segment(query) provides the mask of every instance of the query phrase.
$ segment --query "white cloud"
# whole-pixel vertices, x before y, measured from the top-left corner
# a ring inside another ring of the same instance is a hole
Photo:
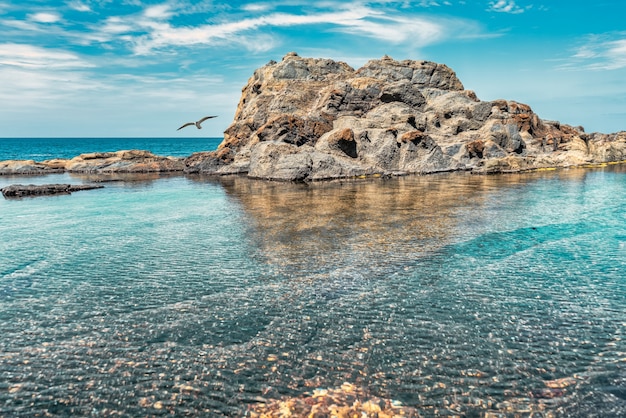
[[[92,91],[98,89],[101,83],[98,78],[90,75],[94,65],[84,60],[75,54],[67,51],[46,49],[36,46],[20,44],[0,44],[0,77],[3,81],[3,88],[0,92],[0,101],[4,107],[27,114],[32,112],[36,109],[57,109],[72,102],[86,91]]]
[[[0,65],[6,65],[15,67],[30,68],[42,67],[43,68],[53,69],[84,68],[93,67],[93,65],[85,61],[73,53],[61,50],[53,50],[31,45],[8,43],[0,44]]]
[[[68,7],[69,7],[74,10],[81,12],[90,12],[92,11],[90,7],[91,6],[86,5],[86,4],[79,1],[73,1],[68,3]]]
[[[40,13],[36,13],[28,15],[29,20],[40,23],[55,23],[60,21],[61,20],[61,16],[59,14],[50,12],[38,12]]]
[[[273,7],[272,6],[267,4],[255,3],[251,3],[242,6],[241,9],[248,12],[261,12],[269,10]]]
[[[351,21],[336,22],[340,31],[367,36],[378,39],[395,43],[410,41],[416,46],[424,46],[438,41],[444,37],[446,33],[446,28],[441,23],[419,18],[410,19],[399,17],[385,18],[378,22],[359,19]]]
[[[166,3],[142,7],[131,14],[110,16],[98,22],[85,24],[86,31],[73,31],[61,26],[54,28],[58,36],[63,36],[72,43],[82,45],[97,43],[104,49],[115,49],[122,43],[138,55],[148,55],[158,53],[177,53],[177,48],[201,45],[216,47],[235,46],[253,51],[266,51],[275,47],[281,42],[280,33],[271,29],[304,26],[317,26],[326,33],[339,32],[396,44],[405,43],[417,48],[447,39],[482,35],[478,25],[462,18],[425,17],[393,8],[367,7],[368,2],[357,0],[346,2],[329,1],[313,3],[297,0],[274,2],[255,1],[241,6],[238,13],[232,15],[232,8],[206,10],[212,2],[202,1],[190,5],[184,0],[173,0]],[[4,25],[31,32],[46,32],[52,29],[47,24],[62,21],[62,16],[54,12],[40,12],[29,15],[29,20],[1,21]],[[201,22],[191,27],[184,16],[199,7],[211,17],[207,24]],[[67,6],[75,10],[86,12],[91,10],[86,0],[68,0]],[[416,3],[424,7],[446,4],[445,1],[422,0]],[[376,2],[384,5],[387,1]]]
[[[489,3],[490,8],[488,10],[495,12],[507,13],[516,14],[523,13],[524,9],[519,7],[514,0],[496,0],[498,1],[493,1]]]
[[[158,5],[149,7],[145,9],[143,13],[146,18],[153,19],[164,20],[170,18],[173,14],[169,5],[165,4],[163,5]]]
[[[108,34],[118,34],[131,32],[133,29],[133,25],[130,23],[126,23],[127,21],[119,17],[110,17],[105,21],[103,27],[102,25],[101,31]]]
[[[146,76],[118,73],[112,75],[100,74],[85,70],[34,68],[23,68],[0,65],[0,78],[3,82],[3,87],[0,91],[0,103],[5,110],[0,115],[0,125],[6,128],[4,133],[10,136],[35,136],[66,135],[71,136],[100,135],[143,136],[172,134],[184,118],[200,109],[223,116],[223,123],[229,123],[228,113],[236,109],[240,85],[231,86],[221,78],[202,74],[181,75],[163,73]],[[224,127],[214,127],[213,136],[219,136]]]
[[[4,81],[3,91],[0,95],[3,102],[13,105],[26,104],[37,106],[38,103],[43,105],[45,100],[51,98],[65,96],[72,94],[78,90],[92,90],[97,84],[97,82],[88,80],[85,73],[65,70],[55,71],[39,68],[18,68],[4,67],[0,66],[0,75]],[[56,105],[61,104],[58,101]]]
[[[607,69],[615,69],[622,68],[626,67],[626,39],[622,39],[615,41],[609,42],[605,44],[606,50],[604,55],[608,62]]]
[[[37,31],[41,31],[41,26],[36,23],[31,22],[23,20],[9,19],[5,19],[0,21],[1,25],[6,27],[13,28],[24,31],[31,31],[35,32]]]
[[[564,69],[610,70],[626,68],[626,33],[622,33],[615,35],[596,35],[589,37],[584,45],[580,46],[572,57],[571,61],[560,67]]]
[[[431,44],[446,38],[462,35],[463,30],[474,35],[479,32],[476,26],[462,19],[425,18],[416,16],[412,17],[397,13],[388,14],[380,10],[375,10],[357,3],[348,4],[342,3],[337,10],[305,14],[285,13],[275,12],[269,14],[212,24],[201,25],[193,27],[175,26],[164,20],[171,12],[165,7],[157,10],[153,7],[150,13],[144,12],[142,19],[132,18],[123,18],[113,26],[105,26],[103,31],[110,31],[114,28],[130,33],[130,26],[137,32],[144,33],[133,37],[134,52],[144,55],[164,48],[199,45],[218,45],[228,43],[236,43],[252,49],[268,49],[256,41],[250,42],[257,30],[267,27],[273,28],[314,25],[324,25],[328,31],[338,31],[394,43],[409,42],[418,47]],[[264,43],[271,46],[274,42],[265,34]],[[256,11],[256,7],[251,8]]]
[[[441,5],[445,5],[449,6],[450,4],[449,2],[445,1],[441,2],[430,0],[423,0],[419,2],[418,6],[421,7],[440,7]],[[410,1],[409,3],[408,1],[406,7],[411,7]]]

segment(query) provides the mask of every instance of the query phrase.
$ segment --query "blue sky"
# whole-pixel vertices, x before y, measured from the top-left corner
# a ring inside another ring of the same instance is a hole
[[[430,60],[450,65],[467,88],[474,90],[482,101],[502,98],[527,103],[542,117],[585,127],[587,131],[613,132],[626,129],[626,5],[623,0],[604,1],[490,0],[345,1],[329,0],[243,1],[43,0],[0,1],[0,137],[119,137],[220,136],[232,120],[242,89],[254,70],[271,60],[280,60],[287,52],[296,51],[300,56],[329,58],[344,61],[355,68],[386,54],[396,59]],[[212,113],[220,117],[206,121],[202,130],[191,128],[176,132],[178,125]]]

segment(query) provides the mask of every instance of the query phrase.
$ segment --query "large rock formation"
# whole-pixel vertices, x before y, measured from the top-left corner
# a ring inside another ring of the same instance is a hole
[[[557,167],[626,160],[626,131],[615,134],[586,134],[583,129],[540,119],[528,105],[506,100],[480,101],[474,92],[465,89],[453,71],[445,65],[424,61],[397,61],[387,57],[369,62],[356,71],[345,63],[324,59],[303,58],[291,52],[280,63],[272,62],[255,71],[244,88],[233,122],[225,132],[224,140],[216,151],[194,154],[185,160],[186,172],[216,174],[244,173],[255,178],[304,181],[370,175],[394,175],[462,170],[483,173],[519,171],[547,167]]]
[[[395,175],[463,170],[479,173],[513,172],[551,167],[561,167],[626,161],[626,132],[611,134],[585,133],[582,127],[575,127],[541,119],[528,105],[508,100],[480,101],[473,91],[466,90],[454,72],[444,65],[426,61],[397,61],[387,57],[369,62],[356,71],[345,63],[324,59],[303,58],[291,52],[280,63],[272,62],[256,70],[244,88],[233,122],[224,133],[224,140],[216,151],[193,154],[185,159],[156,156],[147,151],[124,151],[84,154],[74,158],[43,161],[0,161],[0,174],[41,174],[65,171],[79,173],[149,173],[178,172],[216,174],[244,174],[254,178],[303,181],[374,175]]]

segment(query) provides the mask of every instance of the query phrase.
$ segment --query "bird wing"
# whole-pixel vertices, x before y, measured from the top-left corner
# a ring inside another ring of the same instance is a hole
[[[186,123],[177,129],[178,130],[180,130],[186,127],[191,125],[195,125],[195,123],[193,122],[190,122]]]
[[[208,116],[204,117],[197,122],[199,124],[203,122],[208,119],[218,117],[216,116]]]

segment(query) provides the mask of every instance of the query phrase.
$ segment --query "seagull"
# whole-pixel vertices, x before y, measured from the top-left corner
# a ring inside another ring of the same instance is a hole
[[[190,122],[186,123],[177,129],[178,130],[180,130],[188,126],[196,125],[197,129],[202,129],[201,124],[203,122],[208,119],[218,117],[216,116],[207,116],[195,122]]]

